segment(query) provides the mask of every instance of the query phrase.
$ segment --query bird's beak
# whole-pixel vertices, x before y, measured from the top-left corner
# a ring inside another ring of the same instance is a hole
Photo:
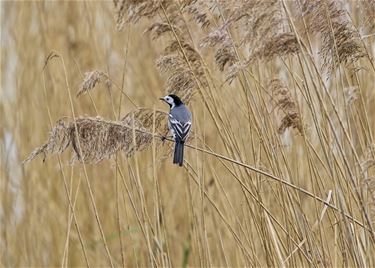
[[[159,100],[165,101],[164,97],[160,97],[162,98],[159,98]]]

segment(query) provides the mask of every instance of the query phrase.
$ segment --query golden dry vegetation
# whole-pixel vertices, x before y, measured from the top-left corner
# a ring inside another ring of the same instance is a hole
[[[375,267],[375,60],[375,1],[294,0],[195,0],[115,0],[111,1],[1,1],[0,177],[0,266],[121,266],[134,267],[157,266],[246,266],[331,267],[346,266]],[[157,100],[169,92],[182,97],[193,113],[193,128],[182,169],[171,164],[171,140],[161,142],[160,137],[166,135],[166,106]]]

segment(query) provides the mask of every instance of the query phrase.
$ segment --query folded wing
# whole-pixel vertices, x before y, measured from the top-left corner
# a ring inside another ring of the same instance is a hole
[[[191,122],[189,121],[185,122],[181,122],[177,120],[170,115],[169,121],[171,130],[176,140],[183,141],[183,142],[187,139],[191,126]]]

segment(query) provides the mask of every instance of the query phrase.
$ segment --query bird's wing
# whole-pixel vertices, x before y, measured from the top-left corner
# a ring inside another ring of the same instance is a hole
[[[170,128],[176,139],[178,138],[178,140],[185,141],[188,136],[191,126],[191,121],[182,122],[174,118],[172,114],[170,114],[169,117],[169,124]]]

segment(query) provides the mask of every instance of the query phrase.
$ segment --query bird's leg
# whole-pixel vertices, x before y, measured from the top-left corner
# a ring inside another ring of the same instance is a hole
[[[170,138],[173,138],[173,136],[171,135],[167,136],[161,136],[161,140],[163,143],[166,139]]]
[[[166,139],[170,138],[174,138],[174,136],[172,135],[168,135],[169,131],[168,129],[165,134],[166,135],[162,135],[161,137],[161,141],[164,143]]]

